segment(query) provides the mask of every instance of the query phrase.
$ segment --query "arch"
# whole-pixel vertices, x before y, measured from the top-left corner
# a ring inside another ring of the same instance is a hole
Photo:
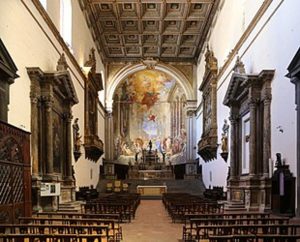
[[[113,96],[118,85],[128,76],[136,72],[147,69],[147,65],[146,65],[142,63],[138,63],[140,64],[128,65],[126,66],[116,73],[112,79],[107,87],[106,98],[106,109],[108,112],[112,112],[113,100]],[[192,87],[187,78],[179,71],[175,68],[166,64],[158,63],[154,66],[154,69],[165,73],[169,75],[175,79],[183,89],[186,96],[187,100],[193,100],[195,99],[195,95],[193,91]]]

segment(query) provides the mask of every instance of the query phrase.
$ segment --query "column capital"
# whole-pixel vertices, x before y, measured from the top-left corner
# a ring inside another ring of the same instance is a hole
[[[259,103],[260,99],[256,97],[250,97],[249,100],[249,107],[251,107],[255,106]]]
[[[69,112],[65,112],[63,115],[63,117],[68,121],[66,122],[71,123],[73,118],[72,112],[71,111]]]
[[[35,92],[30,92],[30,99],[32,104],[37,104],[39,101],[39,96],[34,93]]]
[[[231,114],[229,118],[230,123],[233,125],[237,123],[239,118],[239,115],[237,114]]]
[[[112,111],[108,111],[106,114],[107,119],[108,118],[112,118],[113,116],[113,115]]]

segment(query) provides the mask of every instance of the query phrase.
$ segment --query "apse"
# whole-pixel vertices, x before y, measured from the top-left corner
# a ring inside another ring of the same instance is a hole
[[[171,164],[186,162],[186,116],[185,112],[186,104],[186,97],[183,90],[173,77],[161,71],[150,69],[140,71],[136,72],[126,77],[118,86],[114,94],[113,118],[114,122],[114,160],[119,163],[124,164],[140,163],[143,151],[151,149],[157,153],[161,163],[164,162]]]

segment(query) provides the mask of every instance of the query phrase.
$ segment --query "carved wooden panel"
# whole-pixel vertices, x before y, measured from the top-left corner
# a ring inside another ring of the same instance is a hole
[[[95,162],[100,158],[103,153],[103,142],[99,139],[98,134],[98,111],[97,107],[99,99],[98,98],[98,92],[103,90],[102,79],[101,74],[96,73],[96,67],[95,50],[91,48],[91,53],[89,57],[88,63],[90,64],[91,70],[88,74],[87,80],[85,83],[85,135],[84,140],[85,154],[86,158],[91,160]]]
[[[0,121],[0,223],[7,223],[16,222],[19,216],[31,216],[31,185],[29,143],[29,133],[26,132]]]
[[[198,153],[206,162],[216,158],[217,154],[217,146],[218,148],[217,139],[217,116],[216,118],[217,110],[217,70],[218,72],[217,64],[217,60],[214,56],[213,52],[210,50],[208,48],[205,56],[206,66],[203,81],[200,87],[200,91],[202,91],[203,103],[203,129],[201,139],[198,143]]]

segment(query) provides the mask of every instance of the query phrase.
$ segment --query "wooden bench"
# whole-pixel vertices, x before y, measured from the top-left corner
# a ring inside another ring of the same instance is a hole
[[[196,233],[198,227],[212,225],[220,226],[241,225],[248,225],[248,226],[264,224],[288,224],[289,222],[289,218],[279,217],[275,218],[275,217],[271,218],[269,217],[267,218],[263,217],[261,218],[256,217],[252,218],[212,218],[190,219],[183,227],[183,233],[182,238],[184,239],[188,238],[192,238]]]
[[[109,235],[111,235],[115,238],[119,240],[123,239],[122,231],[122,227],[120,225],[118,220],[106,219],[99,219],[83,218],[77,219],[79,218],[59,218],[49,217],[51,218],[45,217],[19,217],[19,222],[22,224],[33,224],[42,225],[46,224],[51,225],[58,225],[56,224],[65,225],[74,225],[87,226],[100,225],[107,226],[109,230]]]
[[[240,225],[208,225],[198,226],[192,230],[192,234],[189,234],[187,237],[183,238],[183,241],[199,241],[205,239],[220,239],[213,236],[229,236],[236,235],[249,236],[255,238],[255,236],[264,236],[268,235],[270,237],[280,235],[285,235],[289,236],[293,235],[297,235],[300,228],[300,224],[252,224],[251,226],[247,225],[243,225],[239,224]],[[224,237],[225,242],[227,238]]]
[[[185,214],[196,214],[219,213],[223,213],[224,209],[224,205],[211,200],[205,198],[184,193],[168,194],[168,193],[163,195],[163,201],[164,205],[168,212],[173,222],[179,221],[181,222],[185,221]]]
[[[258,235],[248,234],[246,235],[223,235],[213,236],[209,236],[209,241],[212,242],[235,242],[239,241],[258,242],[264,241],[267,242],[295,242],[300,241],[300,234],[292,235],[274,235],[276,234],[268,235]]]
[[[71,218],[85,218],[102,219],[108,219],[119,220],[117,221],[121,222],[120,214],[99,213],[95,214],[87,213],[61,212],[40,212],[35,214],[34,215],[34,216],[39,217],[46,217],[50,218],[52,217]]]
[[[24,234],[97,234],[109,237],[109,227],[106,225],[73,225],[53,224],[0,224],[0,233],[17,234],[15,233]]]
[[[100,213],[101,214],[105,213],[112,214],[119,214],[121,218],[122,221],[129,221],[129,222],[135,217],[135,213],[137,208],[140,203],[140,196],[141,195],[137,194],[127,193],[129,194],[113,194],[102,196],[87,203],[82,205],[81,208],[82,213],[89,213],[96,214]]]
[[[81,242],[109,242],[113,240],[107,240],[106,236],[104,236],[96,234],[90,235],[92,234],[0,234],[0,241],[3,242],[18,242],[22,241],[33,242],[39,241],[40,242],[68,242],[66,241],[74,242],[72,241]]]

